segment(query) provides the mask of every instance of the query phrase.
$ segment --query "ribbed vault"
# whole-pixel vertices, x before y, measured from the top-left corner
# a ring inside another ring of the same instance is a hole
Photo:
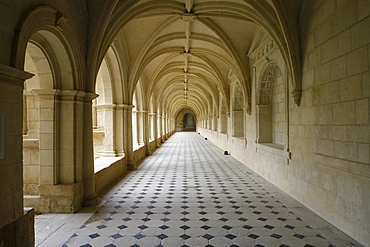
[[[251,105],[251,81],[249,59],[247,55],[254,41],[255,35],[260,29],[266,31],[277,44],[290,71],[293,79],[293,90],[300,90],[299,81],[295,75],[299,73],[298,65],[293,66],[295,54],[298,49],[294,45],[295,33],[285,34],[293,26],[282,26],[286,20],[283,12],[275,8],[280,6],[271,1],[250,1],[232,0],[228,1],[190,0],[163,1],[158,0],[135,1],[117,2],[112,8],[111,16],[106,22],[101,49],[97,52],[98,61],[103,59],[109,47],[113,46],[115,51],[121,51],[120,62],[123,87],[124,103],[131,104],[137,83],[141,81],[145,99],[152,99],[145,101],[142,108],[149,110],[165,112],[174,118],[177,112],[183,109],[189,108],[196,114],[198,119],[206,118],[213,109],[218,109],[221,96],[226,104],[226,109],[230,109],[230,83],[229,76],[233,75],[243,92],[246,112],[250,113]],[[295,1],[291,6],[298,6],[300,1]]]

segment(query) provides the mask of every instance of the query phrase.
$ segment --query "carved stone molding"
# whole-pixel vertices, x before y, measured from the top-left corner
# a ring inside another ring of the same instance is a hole
[[[0,81],[3,82],[9,83],[23,88],[23,82],[28,79],[32,78],[35,75],[25,71],[0,63]]]
[[[91,92],[87,92],[84,98],[84,101],[87,102],[92,102],[92,100],[97,99],[95,98],[99,97],[99,95]]]
[[[58,99],[61,101],[78,101],[83,102],[86,94],[86,92],[74,90],[59,90],[57,91]]]
[[[181,17],[181,18],[183,21],[188,22],[195,21],[196,19],[196,15],[193,13],[184,13]]]
[[[61,12],[57,12],[56,14],[56,18],[55,25],[60,31],[63,31],[65,25],[68,21],[67,17]]]
[[[300,106],[302,93],[302,90],[295,90],[291,93],[293,94],[294,101],[297,106]]]

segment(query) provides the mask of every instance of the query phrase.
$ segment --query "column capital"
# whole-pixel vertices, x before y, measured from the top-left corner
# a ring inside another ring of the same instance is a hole
[[[123,107],[125,110],[131,110],[136,106],[132,105],[124,104]]]
[[[86,94],[86,92],[75,90],[57,90],[57,95],[61,101],[83,101]]]
[[[26,90],[24,91],[25,95],[54,95],[58,94],[58,90],[54,89],[33,89],[29,90]]]
[[[124,104],[115,104],[114,106],[115,110],[123,110],[125,106]]]
[[[37,97],[41,100],[54,100],[56,95],[58,94],[58,90],[54,89],[31,89],[33,90],[28,90],[24,91],[24,94],[27,96],[33,96]]]
[[[98,97],[100,95],[90,92],[86,92],[84,99],[85,102],[90,102]]]
[[[100,109],[106,110],[110,110],[117,109],[117,105],[111,104],[105,104],[103,105],[95,105],[95,108]]]

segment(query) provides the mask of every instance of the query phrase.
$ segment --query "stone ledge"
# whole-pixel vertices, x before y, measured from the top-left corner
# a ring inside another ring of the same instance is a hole
[[[285,150],[284,149],[284,145],[272,143],[256,143],[255,145],[257,153],[259,151],[263,151],[277,156],[282,157],[289,159],[290,159],[291,155],[291,153]]]
[[[124,157],[102,157],[95,160],[95,190],[98,194],[103,191],[110,186],[118,179],[126,173],[127,169],[126,158]]]
[[[94,161],[94,172],[97,173],[104,169],[108,168],[109,167],[113,164],[123,159],[125,157],[100,157]]]

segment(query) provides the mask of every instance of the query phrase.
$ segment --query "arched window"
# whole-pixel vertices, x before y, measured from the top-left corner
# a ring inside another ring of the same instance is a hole
[[[227,116],[225,99],[222,95],[220,102],[220,133],[227,133]]]
[[[46,127],[49,121],[46,122],[40,119],[41,112],[47,109],[42,95],[40,90],[50,89],[51,94],[53,87],[53,76],[49,62],[45,54],[37,44],[30,42],[27,45],[25,64],[25,70],[34,74],[35,76],[25,82],[24,89],[24,99],[23,134],[23,175],[24,179],[23,183],[25,195],[39,195],[38,189],[40,178],[40,147],[47,147],[41,141],[45,142],[47,138],[52,138],[54,133],[49,137],[44,127],[41,131],[40,126]],[[41,152],[45,155],[45,148],[42,148]],[[52,176],[51,179],[51,184],[55,183]],[[53,144],[48,143],[52,149]],[[40,99],[43,105],[44,106],[40,106]],[[54,120],[52,116],[49,120]]]
[[[217,112],[218,110],[216,105],[213,105],[213,131],[217,131],[218,129],[218,112]]]
[[[94,100],[93,109],[94,112],[93,115],[96,115],[96,120],[94,124],[94,136],[93,140],[94,144],[94,154],[95,158],[103,156],[116,156],[114,148],[114,110],[112,92],[112,83],[111,76],[106,58],[102,62],[97,76],[96,83],[95,92],[100,96]]]
[[[242,90],[242,89],[238,84],[235,88],[234,92],[233,103],[233,136],[236,137],[244,137],[244,113],[243,109],[244,103],[244,96]]]
[[[272,143],[280,145],[285,145],[285,97],[285,91],[284,80],[281,72],[276,63],[270,63],[266,68],[263,73],[260,80],[257,103],[258,127],[258,137],[257,141],[260,143]]]
[[[140,79],[136,85],[136,88],[133,97],[133,103],[134,107],[132,110],[132,129],[133,145],[133,149],[136,150],[144,145],[144,115],[143,108],[142,104],[143,104],[142,94],[141,85],[142,87],[141,81]]]

